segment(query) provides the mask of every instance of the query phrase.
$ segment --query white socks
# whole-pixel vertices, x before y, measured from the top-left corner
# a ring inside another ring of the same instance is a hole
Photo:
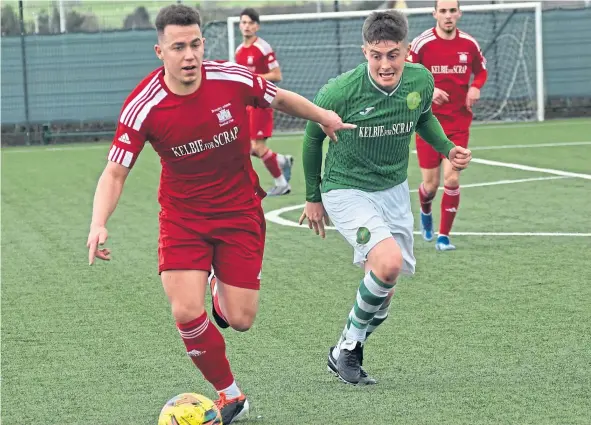
[[[240,390],[235,381],[230,385],[230,386],[220,391],[218,391],[219,396],[223,393],[225,394],[227,399],[232,399],[238,397],[242,394]]]
[[[287,186],[288,184],[283,174],[280,177],[276,178],[274,178],[274,182],[276,186],[283,187]]]

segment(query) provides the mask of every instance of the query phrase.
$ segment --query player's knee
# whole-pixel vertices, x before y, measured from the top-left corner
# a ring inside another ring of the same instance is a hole
[[[372,268],[373,273],[382,281],[388,283],[394,283],[400,274],[402,269],[402,258],[397,255],[393,254],[383,258]]]
[[[262,140],[253,140],[251,143],[251,155],[259,157],[259,158],[263,156],[267,150],[265,142]]]
[[[203,314],[205,310],[203,305],[199,305],[195,303],[190,303],[185,300],[172,300],[171,305],[172,315],[177,323],[187,323],[199,317]]]
[[[234,312],[226,315],[226,319],[231,328],[239,332],[245,332],[249,330],[252,326],[254,322],[256,315],[256,311],[252,311],[249,309],[242,309],[237,312]]]
[[[378,279],[389,284],[393,284],[401,273],[403,265],[403,259],[401,249],[393,238],[387,238],[379,243],[369,252],[368,259],[371,269]]]
[[[447,176],[445,176],[444,181],[445,186],[454,188],[459,186],[459,176],[454,173],[454,174]]]
[[[423,183],[423,187],[428,194],[431,195],[435,195],[439,186],[440,182],[439,175],[437,174],[439,173],[428,176],[425,177]]]
[[[423,186],[428,195],[432,196],[436,194],[439,184],[439,182],[438,181],[434,182],[433,181],[429,182],[424,182]]]

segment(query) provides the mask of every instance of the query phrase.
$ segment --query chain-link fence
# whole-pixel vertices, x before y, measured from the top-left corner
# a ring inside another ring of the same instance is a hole
[[[156,41],[153,21],[159,9],[170,2],[155,1],[101,2],[93,1],[59,2],[46,0],[23,2],[22,22],[27,34],[20,34],[21,20],[17,1],[3,1],[1,58],[2,144],[26,143],[41,143],[48,132],[70,135],[69,140],[94,140],[113,132],[121,105],[128,94],[145,75],[161,64],[155,56],[151,47]],[[591,55],[585,53],[591,43],[591,7],[572,10],[546,10],[543,15],[544,76],[546,100],[546,117],[591,115]],[[298,37],[292,37],[293,44],[275,46],[286,77],[282,85],[311,98],[319,87],[297,85],[298,75],[290,77],[288,70],[310,62],[304,50],[303,57],[287,53],[297,50]],[[206,57],[210,59],[228,59],[227,21],[213,21],[209,19],[202,28],[206,39]],[[299,5],[285,6],[294,11],[316,11],[317,2],[299,2]],[[229,2],[234,6],[215,12],[227,16],[237,16],[242,6],[239,2]],[[269,35],[271,39],[288,31],[300,31],[294,21]],[[325,41],[307,33],[308,42],[325,48]],[[215,3],[206,1],[199,7],[205,16]],[[311,62],[308,75],[323,64]],[[275,27],[263,25],[264,37]],[[277,6],[270,12],[261,8],[261,14],[278,13]],[[333,2],[323,3],[324,11],[333,6]],[[8,7],[13,8],[12,14],[4,13]],[[375,7],[383,2],[369,2]],[[289,127],[276,130],[293,130]],[[426,21],[420,25],[432,25]],[[66,34],[60,29],[65,26]]]

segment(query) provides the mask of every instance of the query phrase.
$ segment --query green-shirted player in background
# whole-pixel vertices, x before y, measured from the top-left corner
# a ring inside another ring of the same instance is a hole
[[[330,143],[321,180],[322,147],[326,134],[316,123],[308,122],[304,139],[303,156],[307,200],[300,224],[307,218],[309,226],[324,238],[324,224],[330,219],[338,230],[354,248],[354,263],[364,268],[365,274],[357,291],[356,300],[337,345],[330,348],[327,368],[344,382],[352,384],[372,384],[376,382],[362,369],[363,347],[368,336],[386,319],[397,278],[401,274],[414,275],[415,261],[413,250],[413,220],[407,174],[411,136],[415,131],[439,152],[445,155],[457,170],[465,169],[471,158],[470,150],[454,145],[445,135],[443,129],[431,111],[434,83],[431,73],[422,65],[405,62],[408,49],[408,25],[406,17],[398,11],[390,10],[370,13],[362,28],[363,43],[362,49],[367,62],[329,81],[318,93],[315,99],[316,104],[339,114],[345,122],[358,125],[356,129],[339,132],[338,141]]]

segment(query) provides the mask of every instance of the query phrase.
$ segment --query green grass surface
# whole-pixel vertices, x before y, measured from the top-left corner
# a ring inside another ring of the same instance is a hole
[[[323,241],[308,230],[269,223],[260,312],[252,330],[244,334],[225,330],[230,358],[237,379],[250,398],[254,412],[252,424],[294,425],[403,424],[590,424],[591,412],[591,237],[557,236],[453,236],[458,251],[438,254],[432,244],[416,239],[417,274],[399,284],[390,317],[367,342],[365,366],[380,382],[375,387],[346,387],[326,372],[326,354],[342,328],[362,272],[351,264],[352,250],[334,230]],[[157,190],[159,167],[157,156],[147,146],[130,176],[120,204],[109,225],[113,261],[88,267],[85,246],[94,188],[105,161],[108,145],[47,147],[2,149],[2,424],[34,425],[155,425],[159,409],[172,395],[192,390],[213,398],[215,394],[185,355],[157,274]],[[568,178],[463,188],[455,232],[556,232],[591,233],[591,179]],[[591,141],[591,120],[572,120],[525,126],[475,127],[471,141],[474,157],[591,175],[591,145],[504,149],[477,149],[495,146]],[[304,191],[300,157],[301,137],[278,137],[269,141],[273,150],[296,155],[292,195],[264,200],[265,211],[304,203]],[[553,176],[546,173],[474,164],[462,174],[462,185]],[[420,173],[412,154],[409,175],[411,189],[418,187]],[[254,162],[265,185],[272,181],[258,161]],[[300,209],[281,216],[295,221]],[[439,197],[435,200],[435,220],[438,224]]]

